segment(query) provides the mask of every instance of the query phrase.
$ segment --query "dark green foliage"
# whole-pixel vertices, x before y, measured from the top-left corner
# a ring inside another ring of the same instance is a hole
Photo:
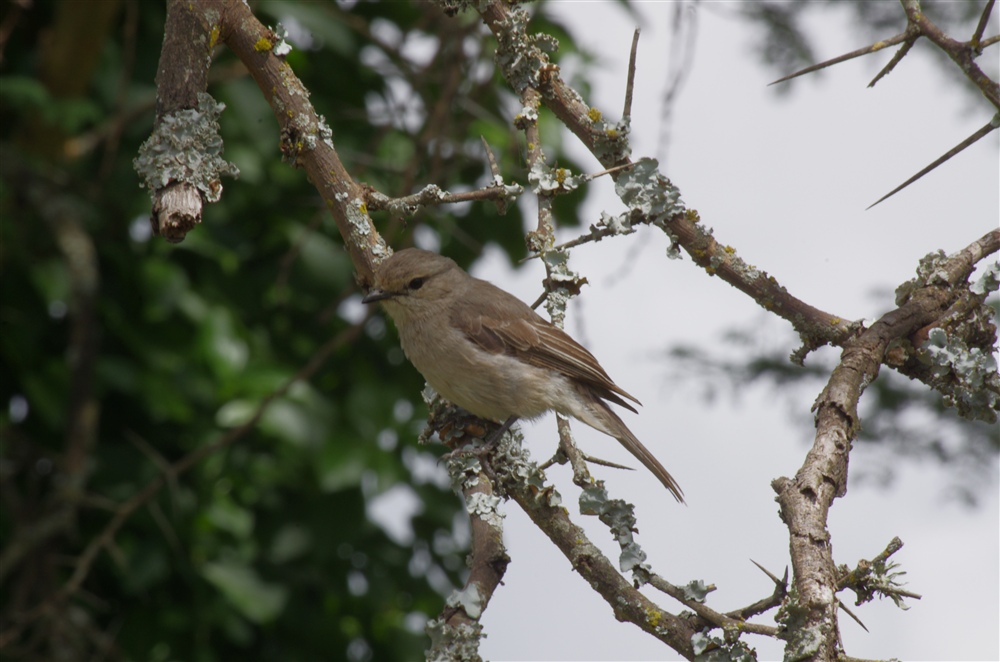
[[[417,660],[426,646],[421,619],[440,612],[443,591],[462,580],[464,534],[452,530],[461,502],[446,486],[411,475],[412,457],[441,453],[414,445],[426,411],[420,397],[422,379],[401,357],[395,335],[377,317],[349,336],[357,317],[352,266],[331,220],[304,174],[280,162],[276,120],[256,86],[225,48],[218,51],[209,92],[228,105],[220,120],[227,156],[243,171],[240,180],[225,180],[222,202],[205,209],[204,223],[176,247],[148,234],[149,197],[139,186],[130,161],[152,129],[155,75],[165,19],[162,4],[122,3],[103,24],[91,14],[74,17],[73,31],[93,39],[94,65],[62,61],[42,47],[44,33],[59,39],[58,18],[73,2],[38,1],[17,20],[0,68],[1,170],[0,188],[0,456],[2,572],[0,619],[4,659],[267,660]],[[314,40],[287,57],[331,126],[338,150],[353,175],[393,197],[429,184],[459,190],[481,186],[489,175],[479,135],[487,137],[508,180],[525,182],[522,138],[509,122],[517,101],[498,79],[482,24],[469,15],[450,19],[429,3],[362,3],[349,13],[334,3],[267,2],[254,7],[265,23],[296,20]],[[488,242],[498,242],[514,260],[524,254],[523,223],[517,204],[502,218],[491,204],[427,210],[410,219],[376,218],[390,244],[405,246],[417,224],[434,228],[445,251],[467,266]],[[125,502],[162,477],[170,464],[232,432],[339,334],[349,334],[307,378],[273,401],[253,430],[176,477],[125,521],[109,548],[98,552],[78,592],[39,620],[32,610],[55,595],[79,567],[81,556]],[[366,515],[372,500],[398,483],[408,485],[416,505],[411,539],[393,539]],[[81,93],[43,72],[47,64],[75,69]],[[563,219],[573,223],[581,195],[560,202]],[[426,45],[419,53],[397,47],[418,41]],[[550,159],[575,166],[550,148]]]

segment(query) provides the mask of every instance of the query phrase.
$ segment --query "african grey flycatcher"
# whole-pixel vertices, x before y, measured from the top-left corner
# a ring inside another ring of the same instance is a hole
[[[435,390],[448,400],[479,417],[509,425],[518,418],[534,419],[550,409],[572,417],[616,439],[669,489],[678,501],[683,502],[682,492],[672,477],[608,406],[605,399],[637,412],[624,398],[642,404],[612,381],[595,357],[563,331],[541,317],[519,299],[485,281],[470,276],[451,259],[420,249],[403,249],[382,262],[376,270],[374,288],[363,298],[364,303],[381,301],[398,328],[401,344],[406,356]]]

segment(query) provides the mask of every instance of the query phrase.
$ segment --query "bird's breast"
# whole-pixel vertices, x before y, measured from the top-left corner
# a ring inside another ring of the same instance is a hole
[[[568,386],[564,378],[549,370],[527,364],[512,355],[489,353],[470,341],[461,331],[445,324],[438,324],[434,321],[411,319],[400,331],[401,345],[407,357],[432,387],[448,400],[478,416],[500,422],[513,415],[525,418],[535,418],[550,409],[560,409],[559,400],[564,397]]]

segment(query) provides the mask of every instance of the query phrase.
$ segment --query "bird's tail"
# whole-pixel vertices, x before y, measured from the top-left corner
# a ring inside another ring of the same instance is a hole
[[[677,483],[657,459],[635,436],[618,416],[610,408],[606,403],[595,398],[588,407],[591,420],[582,420],[589,425],[615,438],[637,459],[658,478],[661,483],[670,491],[678,502],[684,503],[683,492]]]

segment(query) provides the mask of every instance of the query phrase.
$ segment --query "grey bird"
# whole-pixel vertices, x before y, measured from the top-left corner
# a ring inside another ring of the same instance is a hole
[[[638,413],[625,399],[641,405],[638,400],[615,384],[591,353],[520,300],[488,282],[470,276],[451,259],[431,252],[413,248],[398,251],[377,266],[373,287],[363,299],[364,303],[381,302],[396,324],[405,356],[441,396],[475,415],[508,426],[519,418],[533,419],[550,410],[569,416],[613,437],[655,475],[679,502],[683,502],[682,491],[674,479],[604,401],[609,401]]]

